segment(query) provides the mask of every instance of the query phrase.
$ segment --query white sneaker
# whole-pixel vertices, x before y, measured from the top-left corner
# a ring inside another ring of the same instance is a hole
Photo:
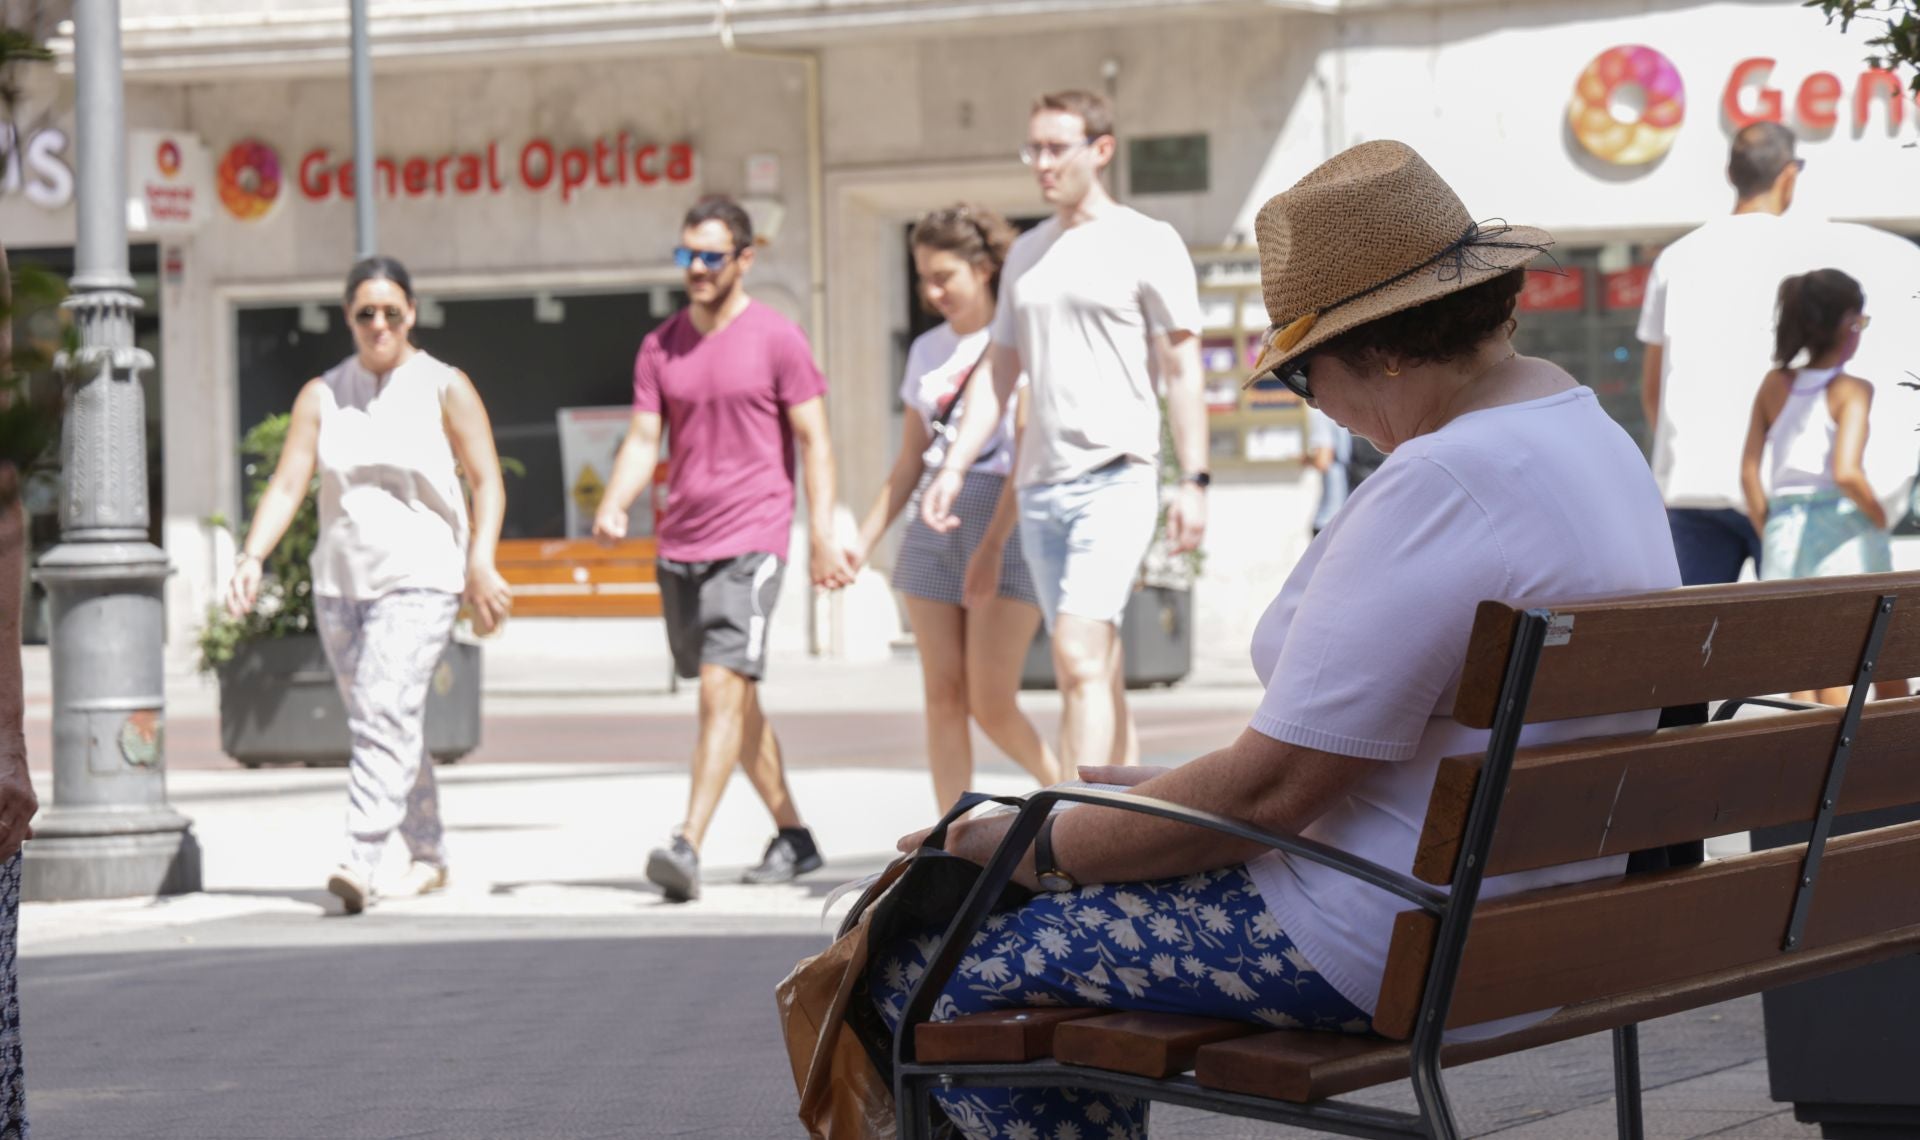
[[[352,868],[342,865],[331,874],[327,883],[327,889],[341,900],[345,914],[352,915],[362,913],[372,901],[372,891],[368,880]]]
[[[444,890],[449,884],[448,870],[443,866],[416,861],[410,864],[408,871],[395,882],[388,893],[396,897],[419,897]]]

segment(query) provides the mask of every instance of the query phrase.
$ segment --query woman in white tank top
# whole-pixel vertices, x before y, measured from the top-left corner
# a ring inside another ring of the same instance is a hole
[[[1844,372],[1869,322],[1860,285],[1840,270],[1824,269],[1783,280],[1778,293],[1775,362],[1756,395],[1742,465],[1742,481],[1749,514],[1764,540],[1760,576],[1768,580],[1889,572],[1892,568],[1885,513],[1862,469],[1873,390],[1870,382]],[[1795,695],[1800,699],[1844,706],[1850,691],[1845,687]],[[1881,698],[1907,695],[1905,682],[1883,682],[1875,686]],[[1806,366],[1791,367],[1804,353]]]
[[[425,744],[424,715],[427,687],[464,599],[480,632],[490,632],[510,611],[512,593],[493,565],[506,500],[486,408],[467,375],[411,345],[416,314],[410,276],[396,260],[376,256],[357,263],[348,277],[345,306],[357,352],[324,375],[308,382],[297,397],[281,458],[257,507],[227,594],[228,610],[239,617],[257,601],[264,559],[284,535],[318,473],[319,533],[312,565],[316,621],[346,703],[352,746],[346,856],[327,884],[352,914],[371,902],[376,868],[391,834],[398,829],[413,858],[407,874],[382,893],[415,896],[444,888],[447,874],[433,766]],[[462,476],[472,489],[473,519],[469,520]]]

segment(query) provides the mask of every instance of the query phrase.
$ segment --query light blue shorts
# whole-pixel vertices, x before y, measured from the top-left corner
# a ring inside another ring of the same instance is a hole
[[[1147,463],[1121,460],[1064,483],[1030,485],[1019,490],[1021,539],[1034,590],[1050,631],[1061,613],[1118,624],[1133,590],[1140,564],[1153,537],[1159,510],[1159,490],[1156,469]]]
[[[1781,495],[1771,499],[1764,535],[1760,577],[1764,580],[1819,577],[1891,572],[1892,566],[1888,535],[1877,528],[1851,500],[1835,490],[1814,493]]]

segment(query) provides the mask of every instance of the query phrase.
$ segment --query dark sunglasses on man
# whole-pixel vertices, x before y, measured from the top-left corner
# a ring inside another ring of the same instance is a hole
[[[724,252],[704,250],[694,250],[684,246],[677,246],[674,251],[674,259],[677,266],[683,270],[688,269],[697,261],[710,271],[718,271],[740,251]]]

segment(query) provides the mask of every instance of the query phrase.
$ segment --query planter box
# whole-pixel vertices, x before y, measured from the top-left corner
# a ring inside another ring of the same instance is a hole
[[[1123,614],[1120,635],[1124,655],[1125,683],[1128,689],[1174,684],[1190,673],[1192,652],[1191,590],[1144,585],[1134,591]],[[1023,690],[1055,689],[1050,637],[1043,623],[1036,635],[1023,665],[1021,683]]]
[[[219,672],[221,744],[225,753],[248,768],[274,763],[343,767],[349,760],[351,744],[344,705],[318,636],[310,635],[245,643]],[[454,639],[442,655],[429,690],[426,713],[426,734],[429,751],[436,760],[449,763],[476,749],[480,741],[481,647]]]

